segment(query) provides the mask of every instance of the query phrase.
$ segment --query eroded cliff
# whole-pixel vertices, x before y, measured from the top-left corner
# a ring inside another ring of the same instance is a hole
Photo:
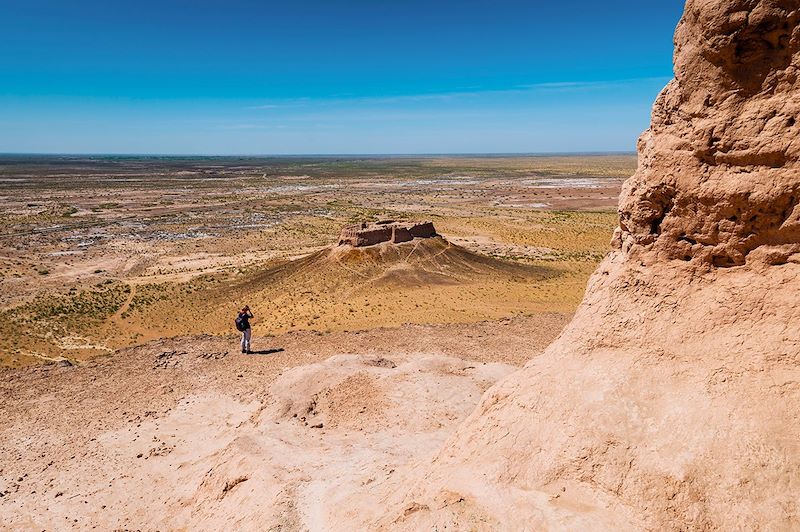
[[[800,212],[798,117],[800,113],[800,0],[689,0],[676,33],[675,77],[656,100],[650,129],[641,137],[639,170],[624,186],[614,250],[594,274],[579,312],[560,338],[541,355],[488,391],[477,409],[435,460],[422,481],[380,522],[387,528],[449,527],[491,529],[792,529],[800,527]]]

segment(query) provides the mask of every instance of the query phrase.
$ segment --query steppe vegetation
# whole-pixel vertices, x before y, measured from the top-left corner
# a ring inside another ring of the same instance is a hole
[[[636,167],[633,155],[564,157],[228,158],[3,157],[0,161],[0,194],[6,207],[0,216],[0,365],[20,366],[60,357],[81,360],[161,336],[231,333],[230,316],[240,302],[249,301],[259,310],[259,334],[277,334],[293,329],[341,331],[411,323],[460,323],[542,312],[572,312],[581,299],[586,280],[606,251],[616,219],[615,210],[620,184]],[[274,279],[259,274],[320,250],[334,242],[342,225],[377,217],[430,219],[450,242],[485,256],[548,270],[547,275],[515,280],[486,275],[464,279],[461,284],[399,285],[388,289],[358,290],[358,277],[337,274],[336,268],[318,274]]]

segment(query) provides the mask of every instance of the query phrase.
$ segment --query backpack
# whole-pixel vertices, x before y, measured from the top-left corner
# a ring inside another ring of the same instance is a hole
[[[235,320],[235,326],[238,331],[243,332],[245,329],[245,322],[242,316],[238,316]]]

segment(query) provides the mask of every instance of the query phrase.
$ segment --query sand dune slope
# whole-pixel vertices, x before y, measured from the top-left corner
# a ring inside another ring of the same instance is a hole
[[[245,303],[255,310],[257,325],[279,333],[289,330],[308,329],[323,331],[368,329],[405,323],[457,323],[504,317],[515,313],[538,311],[568,311],[568,301],[560,306],[542,303],[544,298],[552,298],[551,292],[562,272],[548,267],[502,260],[472,252],[439,237],[396,244],[387,243],[361,248],[346,246],[328,247],[300,258],[275,264],[265,264],[226,281],[212,284],[201,291],[172,295],[157,294],[147,305],[132,313],[123,325],[155,335],[218,333],[232,330],[232,317]]]
[[[368,292],[380,286],[393,289],[420,288],[441,284],[461,284],[484,279],[488,277],[508,280],[543,279],[556,273],[543,267],[518,264],[481,255],[449,242],[440,236],[397,244],[385,243],[367,247],[336,246],[323,249],[306,257],[271,268],[248,279],[242,287],[251,294],[268,285],[296,282],[297,278],[311,279],[329,289]]]

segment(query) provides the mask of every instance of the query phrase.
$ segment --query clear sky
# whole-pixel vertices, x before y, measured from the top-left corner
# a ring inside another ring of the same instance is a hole
[[[562,1],[518,0],[259,0],[140,0],[123,2],[92,0],[0,0],[0,152],[209,154],[466,153],[633,151],[638,134],[647,127],[652,101],[671,76],[672,35],[683,8],[683,0],[571,0]]]

